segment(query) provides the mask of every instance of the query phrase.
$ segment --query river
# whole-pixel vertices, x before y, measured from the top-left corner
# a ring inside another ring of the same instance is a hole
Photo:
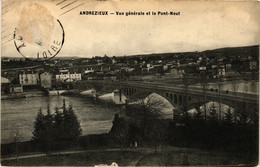
[[[55,107],[61,107],[65,98],[67,106],[71,104],[75,112],[78,117],[83,131],[83,135],[92,134],[96,134],[107,133],[111,128],[114,115],[122,110],[122,107],[116,106],[112,106],[108,104],[104,103],[100,103],[93,105],[93,101],[83,96],[46,96],[42,97],[36,97],[16,99],[5,100],[1,100],[1,135],[2,143],[9,143],[14,141],[14,134],[18,134],[18,141],[27,141],[31,139],[35,119],[38,112],[41,107],[46,114],[46,108],[49,103],[52,113]],[[255,94],[259,94],[259,88],[258,90],[259,83],[258,81],[254,82],[250,81],[240,81],[238,82],[228,82],[221,84],[221,89],[225,90]],[[208,85],[208,89],[212,88],[217,89],[219,85],[212,83]],[[201,89],[201,85],[194,85],[189,87],[194,88]],[[172,109],[169,109],[166,113],[171,115]]]
[[[207,86],[208,89],[219,89],[219,85],[222,91],[226,91],[227,90],[233,92],[245,93],[252,94],[259,94],[259,81],[250,80],[252,81],[238,80],[240,81],[235,81],[223,82],[219,84],[215,83],[208,83]],[[195,84],[197,85],[189,86],[195,88],[202,89],[201,85],[199,84]]]
[[[1,100],[1,140],[2,144],[9,143],[14,141],[14,134],[17,134],[18,138],[18,141],[27,141],[31,139],[35,119],[41,107],[43,111],[46,115],[47,105],[50,104],[51,112],[54,113],[54,107],[61,107],[65,98],[67,106],[72,105],[76,115],[77,115],[81,125],[83,135],[92,134],[96,134],[107,133],[111,129],[114,116],[114,114],[119,112],[123,108],[119,106],[111,106],[108,104],[97,104],[93,105],[93,101],[84,97],[80,96],[79,97],[73,96],[45,96],[43,97],[36,97],[26,98],[7,100]]]

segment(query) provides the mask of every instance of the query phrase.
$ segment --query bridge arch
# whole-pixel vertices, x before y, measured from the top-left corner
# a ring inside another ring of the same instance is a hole
[[[162,111],[162,115],[164,118],[168,118],[172,119],[173,117],[173,112],[175,108],[176,110],[177,106],[174,106],[172,102],[168,99],[164,96],[166,95],[157,94],[159,93],[150,92],[145,98],[144,101],[146,101],[148,99],[152,100],[150,101],[152,104],[153,100],[157,100],[156,101],[158,100],[162,102],[163,104],[163,106],[161,110]],[[172,95],[171,93],[170,95]]]
[[[179,102],[180,107],[181,106],[183,101],[182,96],[183,95],[179,94],[178,100]]]
[[[167,91],[166,96],[166,98],[169,98],[169,93]]]
[[[170,96],[170,100],[173,100],[173,96],[171,92]]]
[[[216,111],[217,117],[222,119],[224,118],[226,113],[227,113],[229,106],[231,110],[231,114],[232,113],[234,117],[235,115],[234,111],[237,109],[235,107],[229,104],[229,105],[226,103],[221,103],[219,106],[219,102],[215,101],[207,101],[206,104],[204,104],[204,102],[198,103],[196,103],[197,107],[193,106],[193,108],[189,108],[189,111],[187,111],[191,114],[195,114],[195,112],[196,114],[198,107],[201,111],[204,118],[205,112],[205,105],[206,105],[206,112],[207,120],[210,115],[211,109],[209,108],[214,107]],[[220,107],[220,111],[219,109]]]
[[[174,94],[174,104],[177,104],[178,103],[177,94]]]

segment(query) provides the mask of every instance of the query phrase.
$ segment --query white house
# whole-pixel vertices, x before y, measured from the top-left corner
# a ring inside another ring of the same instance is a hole
[[[64,72],[57,74],[56,77],[56,81],[59,82],[73,82],[78,81],[82,79],[82,77],[81,73],[75,73],[77,72],[73,73],[67,72],[62,73]]]
[[[49,72],[45,72],[41,74],[40,75],[40,79],[41,81],[40,82],[42,87],[47,88],[51,88],[52,86],[52,74],[49,73]]]
[[[19,75],[19,79],[20,85],[28,86],[31,85],[29,86],[34,85],[38,85],[39,79],[39,74],[37,72],[31,71],[22,71]]]
[[[219,68],[218,71],[218,76],[224,76],[225,74],[225,68]]]
[[[84,74],[93,73],[94,71],[91,67],[90,69],[86,69],[84,72]]]

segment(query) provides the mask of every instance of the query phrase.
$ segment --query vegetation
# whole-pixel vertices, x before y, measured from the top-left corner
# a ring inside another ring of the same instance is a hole
[[[258,154],[258,112],[242,103],[237,106],[235,112],[233,108],[229,107],[226,112],[222,111],[220,112],[224,114],[222,120],[218,114],[216,105],[214,103],[209,108],[207,120],[203,115],[204,113],[197,106],[197,113],[192,115],[188,113],[186,114],[182,111],[176,112],[173,120],[164,120],[160,119],[160,112],[158,107],[156,112],[159,115],[154,114],[156,107],[150,105],[155,103],[146,104],[143,102],[135,106],[128,106],[128,116],[130,116],[125,123],[124,127],[126,130],[124,136],[128,136],[128,142],[126,138],[124,140],[125,143],[131,143],[134,141],[138,141],[139,145],[147,145],[154,146],[156,153],[156,147],[161,146],[162,148],[167,145],[178,146],[188,148],[196,148],[208,150],[215,150],[229,152],[247,153],[254,156],[256,158]],[[122,125],[116,123],[118,119],[125,120],[124,118],[120,118],[116,115],[111,132],[118,127],[122,128]]]
[[[82,131],[80,127],[80,124],[73,110],[72,105],[71,107],[70,105],[68,109],[66,108],[65,99],[63,102],[62,112],[57,108],[55,109],[55,113],[51,114],[49,107],[48,107],[46,116],[43,114],[41,108],[36,118],[33,134],[32,141],[36,147],[37,148],[42,151],[47,152],[53,150],[61,149],[66,148],[73,146],[77,144]]]
[[[120,119],[119,114],[115,114],[114,121],[113,120],[113,125],[110,132],[111,137],[118,141],[120,143],[121,149],[122,151],[123,147],[123,143],[124,145],[128,138],[128,125],[126,121],[122,116]]]
[[[160,119],[161,111],[165,104],[152,98],[148,99],[140,99],[137,105],[127,106],[127,117],[120,117],[119,113],[115,115],[112,128],[108,134],[81,136],[81,130],[80,125],[74,112],[72,106],[66,107],[65,101],[60,109],[56,108],[52,115],[49,106],[45,115],[41,109],[40,109],[35,122],[32,141],[28,143],[20,143],[19,151],[27,152],[40,150],[46,152],[72,147],[78,145],[85,149],[95,149],[99,157],[102,150],[121,147],[120,155],[125,156],[128,148],[135,147],[135,143],[139,143],[137,147],[143,146],[154,149],[154,153],[148,154],[138,163],[143,166],[156,157],[160,159],[159,165],[200,165],[221,163],[226,164],[231,164],[234,162],[226,158],[209,162],[198,161],[197,154],[190,153],[186,154],[181,153],[177,155],[170,150],[176,146],[184,148],[196,148],[206,150],[215,150],[222,153],[231,153],[232,156],[240,153],[244,155],[245,163],[249,164],[257,162],[258,154],[258,110],[249,106],[244,103],[240,103],[234,108],[229,107],[226,112],[222,111],[224,117],[220,119],[214,102],[208,109],[208,116],[205,120],[203,109],[196,107],[197,112],[192,115],[187,112],[181,110],[174,113],[174,119],[170,120]],[[2,149],[7,154],[15,152],[15,144],[11,144]]]
[[[194,115],[189,117],[189,121],[184,117],[183,119],[173,120],[169,126],[168,131],[167,142],[172,145],[175,145],[185,147],[193,147],[203,149],[245,153],[252,154],[256,156],[258,155],[258,121],[249,121],[258,117],[256,112],[252,112],[256,115],[253,117],[249,117],[250,110],[244,108],[242,103],[235,112],[236,114],[232,114],[230,106],[228,109],[222,120],[217,119],[216,108],[213,104],[209,109],[209,117],[206,121],[201,115],[201,112],[198,108],[198,112]]]

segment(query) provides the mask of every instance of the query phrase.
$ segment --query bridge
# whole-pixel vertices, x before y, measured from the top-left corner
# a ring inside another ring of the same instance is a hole
[[[89,80],[77,82],[77,87],[80,89],[87,89],[94,88],[98,91],[110,91],[110,92],[116,89],[120,90],[126,96],[129,101],[134,100],[137,98],[143,98],[147,96],[152,93],[155,93],[160,95],[169,101],[173,106],[178,107],[182,107],[186,105],[190,108],[197,106],[200,106],[208,102],[213,101],[222,103],[235,108],[239,107],[242,103],[252,108],[258,109],[259,99],[259,94],[253,94],[237,92],[218,90],[213,91],[210,89],[204,89],[192,86],[185,87],[184,85],[174,85],[159,83],[152,82],[130,81],[120,81],[98,80]]]

